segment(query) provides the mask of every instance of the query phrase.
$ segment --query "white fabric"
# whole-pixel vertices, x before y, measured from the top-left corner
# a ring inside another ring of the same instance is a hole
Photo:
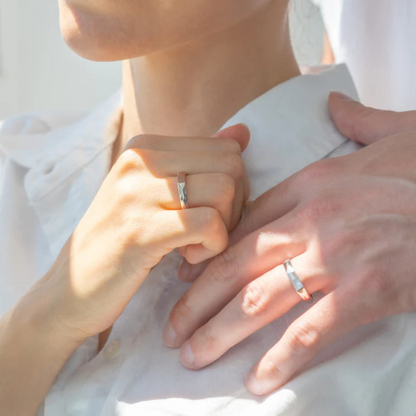
[[[313,0],[321,9],[325,24],[335,56],[336,62],[344,62],[348,65],[363,103],[378,108],[399,111],[416,110],[416,56],[415,52],[416,36],[416,0]]]
[[[169,349],[162,343],[162,329],[172,307],[190,286],[177,280],[176,271],[180,258],[175,251],[156,266],[115,324],[105,348],[97,354],[98,336],[91,337],[76,350],[59,374],[37,416],[160,416],[164,415],[197,416],[214,415],[263,416],[288,415],[351,416],[389,415],[414,416],[416,407],[416,314],[408,314],[389,318],[354,331],[318,356],[313,367],[276,392],[264,398],[256,397],[247,392],[244,383],[246,373],[269,348],[276,343],[290,323],[311,305],[303,303],[236,346],[215,363],[199,372],[188,371],[179,363],[178,350]],[[86,117],[72,114],[27,115],[6,121],[0,132],[0,152],[3,160],[0,183],[0,314],[4,314],[50,266],[88,207],[108,171],[112,143],[116,137],[121,111],[121,96],[117,94]],[[229,120],[226,126],[242,121],[251,128],[252,139],[244,157],[252,188],[251,199],[255,197],[317,159],[349,153],[360,148],[337,132],[331,121],[327,107],[327,95],[333,89],[357,97],[351,78],[345,66],[341,65],[319,75],[306,75],[287,81],[254,100]],[[121,347],[113,356],[107,347],[118,341]]]

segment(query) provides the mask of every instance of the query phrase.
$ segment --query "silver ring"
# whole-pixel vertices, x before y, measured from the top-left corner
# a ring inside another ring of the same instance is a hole
[[[181,209],[185,209],[189,208],[187,192],[186,183],[186,173],[184,172],[178,172],[177,175],[177,183],[180,201],[181,205]]]
[[[287,274],[294,288],[302,299],[303,301],[308,302],[312,302],[313,298],[311,294],[305,289],[294,268],[290,260],[288,260],[284,262],[284,267]]]

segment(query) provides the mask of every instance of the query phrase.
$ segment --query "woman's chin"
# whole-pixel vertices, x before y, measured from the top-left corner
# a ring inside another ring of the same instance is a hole
[[[101,23],[97,21],[97,16],[90,14],[84,9],[66,5],[60,6],[60,25],[62,37],[67,45],[77,54],[86,59],[94,61],[114,61],[124,59],[123,52],[123,48],[118,48],[112,45],[114,38],[110,30],[106,30]]]
[[[61,25],[61,30],[62,36],[66,44],[77,54],[83,58],[93,61],[102,62],[118,61],[141,56],[147,54],[139,50],[142,48],[135,47],[133,52],[127,45],[111,36],[110,32],[106,33],[100,33],[89,30],[88,31],[82,30],[76,25],[70,24]]]
[[[60,20],[61,34],[66,44],[77,54],[86,59],[96,61],[107,61],[118,60],[113,55],[110,48],[101,40],[99,34],[93,29],[92,25],[82,25],[82,18],[76,17],[74,13],[61,12]]]
[[[115,50],[107,45],[105,45],[96,38],[92,38],[91,36],[87,36],[77,31],[62,29],[62,36],[67,45],[77,54],[83,58],[93,61],[102,62],[116,61],[125,59],[120,50]]]
[[[65,14],[61,13],[60,23],[62,36],[65,42],[75,53],[84,58],[93,61],[105,62],[126,60],[139,57],[153,53],[161,49],[163,45],[159,45],[157,41],[143,31],[145,33],[136,33],[132,36],[133,29],[129,31],[122,27],[116,28],[114,22],[112,25],[101,22],[94,22],[93,19],[81,16],[76,18],[74,14]]]

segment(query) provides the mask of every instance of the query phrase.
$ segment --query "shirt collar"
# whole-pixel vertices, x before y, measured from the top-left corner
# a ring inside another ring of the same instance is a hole
[[[3,125],[0,143],[0,150],[13,160],[29,169],[25,177],[25,187],[30,203],[35,210],[55,258],[88,208],[108,172],[113,144],[118,134],[122,110],[122,95],[120,91],[87,116],[68,124],[73,115],[69,114],[61,118],[52,117],[50,122],[42,121],[28,129],[32,134],[13,134]],[[318,74],[299,76],[279,85],[252,101],[234,115],[222,128],[241,122],[247,124],[251,132],[251,141],[243,156],[251,184],[251,199],[255,198],[310,163],[323,158],[347,141],[336,129],[331,120],[327,106],[328,93],[332,90],[337,90],[358,99],[352,79],[345,65],[337,65]],[[44,127],[55,123],[55,128]]]
[[[251,130],[251,139],[249,145],[243,155],[244,162],[251,184],[251,192],[250,199],[254,199],[274,186],[310,164],[327,156],[348,140],[336,128],[332,121],[327,105],[329,93],[333,90],[345,93],[358,101],[358,95],[348,69],[344,64],[326,67],[314,68],[312,73],[293,78],[273,88],[247,105],[226,122],[223,128],[239,123],[245,123]]]

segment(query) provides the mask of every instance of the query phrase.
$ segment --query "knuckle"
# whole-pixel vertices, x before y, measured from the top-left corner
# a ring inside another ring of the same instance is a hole
[[[203,207],[199,209],[199,224],[198,222],[199,229],[199,233],[217,243],[215,254],[217,254],[221,252],[227,248],[229,240],[228,233],[225,225],[220,214],[216,209],[208,207]],[[192,263],[195,261],[192,259],[187,257],[187,260]]]
[[[216,281],[221,283],[229,281],[235,279],[235,273],[236,269],[235,264],[235,259],[230,250],[225,250],[217,256],[210,266],[212,278]]]
[[[256,317],[261,317],[267,311],[269,303],[267,297],[262,289],[260,284],[255,280],[242,290],[241,294],[241,298],[240,307],[243,316],[255,318]]]
[[[242,180],[245,172],[243,162],[241,156],[234,153],[227,153],[225,157],[225,162],[227,169],[227,173],[231,176],[237,180]]]
[[[222,221],[221,217],[219,213],[216,209],[209,207],[203,207],[200,210],[200,225],[204,231],[208,231],[214,233],[218,232],[222,225]]]
[[[393,287],[389,284],[385,274],[381,271],[371,267],[367,267],[356,274],[351,276],[351,279],[347,287],[353,299],[362,299],[365,304],[365,313],[359,315],[358,319],[360,325],[365,325],[380,319],[389,314],[390,310],[389,309],[390,305],[394,304],[389,297],[395,294]],[[363,298],[363,293],[365,290],[365,298]],[[383,305],[382,311],[379,305]]]
[[[360,287],[367,287],[370,292],[377,298],[383,297],[391,291],[390,282],[386,275],[384,271],[376,267],[368,267],[360,273],[359,281],[361,282]]]
[[[123,152],[119,157],[116,163],[117,168],[120,175],[125,175],[133,171],[141,170],[144,166],[143,161],[143,156],[142,152],[138,149],[129,148],[129,149],[123,151]]]
[[[210,207],[201,207],[198,212],[199,212],[198,219],[199,224],[203,229],[208,228],[212,225],[211,224],[215,222],[216,218],[216,210]]]
[[[283,374],[282,370],[280,370],[269,353],[266,357],[268,371],[271,375],[273,379],[278,380],[283,380],[287,378],[285,374]]]
[[[362,246],[362,233],[360,232],[356,233],[347,226],[343,226],[342,228],[337,227],[336,229],[332,229],[331,232],[321,238],[320,243],[322,258],[325,262],[325,264],[329,263],[333,259],[339,258],[340,254],[344,256],[348,253],[349,255],[353,250],[354,252],[356,247]]]
[[[135,190],[135,184],[130,177],[126,176],[118,180],[115,184],[112,191],[113,198],[117,203],[119,217],[123,219],[123,224],[118,225],[130,224],[132,220],[133,221],[137,214],[130,208],[137,203],[137,196]]]
[[[336,199],[332,198],[328,195],[317,197],[303,204],[299,209],[298,213],[301,221],[311,222],[316,222],[322,219],[330,217],[337,213],[340,209],[341,205]]]
[[[301,184],[309,188],[311,186],[320,184],[325,183],[328,179],[332,177],[334,173],[334,161],[329,158],[317,161],[304,168],[299,174],[298,179],[300,180]]]
[[[213,351],[217,350],[220,343],[220,340],[218,336],[216,336],[214,331],[209,323],[203,327],[199,329],[195,332],[194,337],[199,339],[198,345],[202,347],[204,351],[194,351],[195,354],[201,353],[205,353],[211,355]]]
[[[352,125],[353,131],[355,138],[359,138],[364,136],[367,132],[373,128],[374,122],[374,115],[382,110],[377,110],[363,106],[360,106],[357,110],[355,121]]]
[[[341,254],[344,256],[355,257],[357,262],[371,263],[372,256],[379,255],[379,249],[383,244],[384,241],[383,236],[388,235],[383,228],[383,224],[380,224],[380,227],[376,226],[367,218],[361,219],[343,224],[336,224],[326,238],[322,242],[322,252],[328,259],[337,257]],[[377,246],[373,243],[377,241]]]
[[[222,138],[221,141],[224,145],[227,150],[228,151],[237,154],[241,154],[241,148],[239,144],[236,140],[229,138]]]
[[[319,345],[319,337],[318,333],[310,324],[305,321],[302,321],[297,323],[289,329],[286,335],[286,343],[290,350],[296,355],[303,354],[307,352],[315,350]]]
[[[156,150],[158,146],[158,142],[157,140],[158,136],[149,134],[143,134],[136,136],[129,141],[127,145],[130,147],[133,147],[139,149],[151,149]]]
[[[235,196],[235,183],[232,177],[226,174],[220,174],[218,175],[217,182],[218,190],[220,199],[229,202],[229,201],[233,201]]]

